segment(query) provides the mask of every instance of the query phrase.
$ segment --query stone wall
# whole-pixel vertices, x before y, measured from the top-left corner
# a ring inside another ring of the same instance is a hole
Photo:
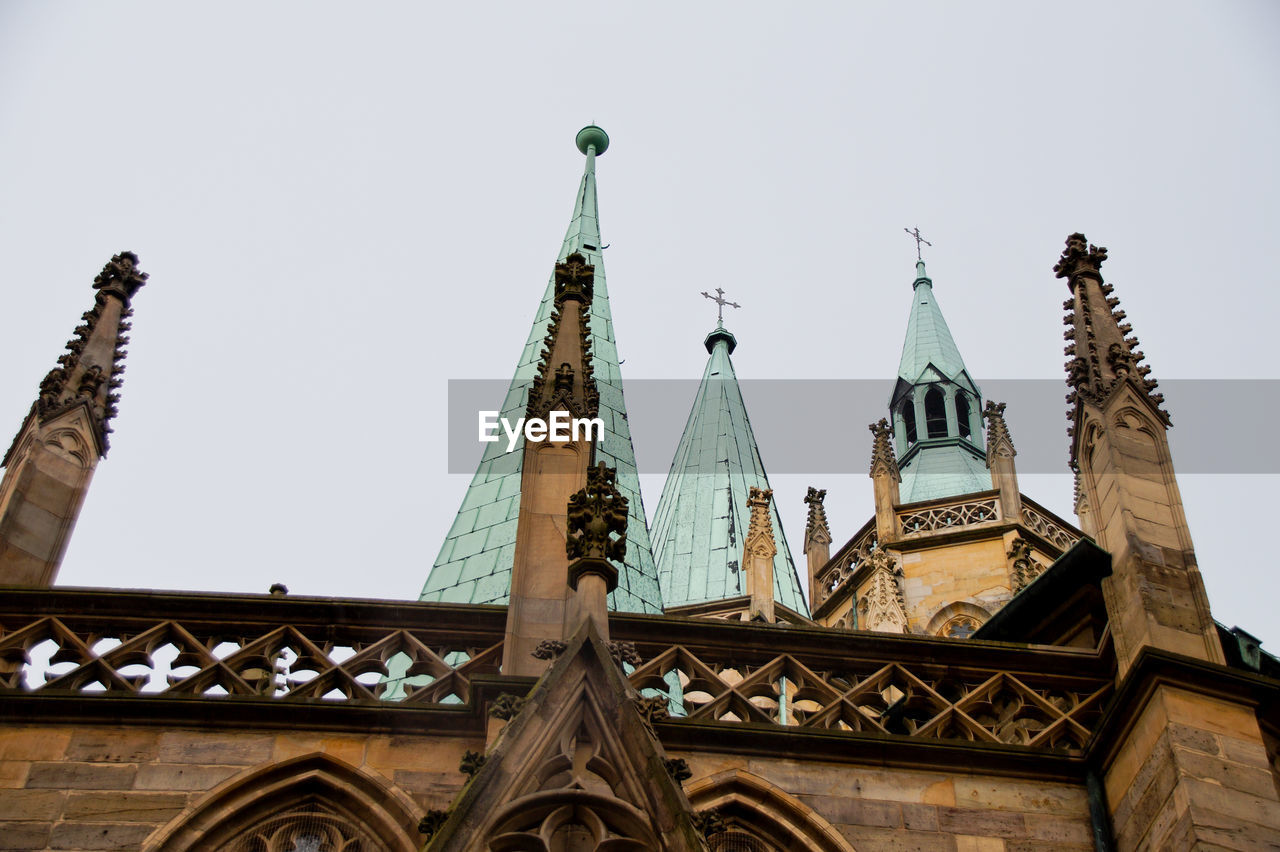
[[[455,737],[339,734],[283,731],[166,729],[151,727],[49,725],[6,727],[0,731],[0,850],[138,850],[153,833],[193,807],[214,788],[261,765],[317,752],[325,753],[403,791],[422,810],[447,807],[466,780],[457,767],[466,748],[483,750],[484,742]]]
[[[860,852],[1041,852],[1094,850],[1086,791],[1083,784],[998,777],[964,772],[921,771],[804,760],[693,753],[684,754],[694,775],[685,788],[695,791],[702,779],[736,768],[751,773],[794,799]]]

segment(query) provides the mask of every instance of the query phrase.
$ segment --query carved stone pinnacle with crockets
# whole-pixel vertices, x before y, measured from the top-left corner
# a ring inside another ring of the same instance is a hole
[[[569,559],[592,559],[624,561],[626,552],[626,536],[628,513],[628,499],[618,491],[615,483],[616,470],[601,462],[588,470],[586,487],[572,495],[569,500],[567,515],[568,534],[566,548]]]

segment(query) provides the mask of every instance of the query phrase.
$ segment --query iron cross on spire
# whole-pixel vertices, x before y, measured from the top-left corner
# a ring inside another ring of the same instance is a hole
[[[921,237],[918,227],[913,230],[904,228],[904,231],[914,238],[917,243],[917,256],[918,262],[922,260],[921,244],[929,245],[932,247],[931,243]]]
[[[701,295],[715,302],[718,307],[718,324],[723,325],[723,309],[726,305],[735,308],[741,308],[739,304],[724,299],[723,296],[725,291],[721,288],[715,288],[715,297],[703,290]]]

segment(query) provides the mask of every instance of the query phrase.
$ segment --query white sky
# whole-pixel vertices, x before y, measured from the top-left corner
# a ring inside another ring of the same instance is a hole
[[[1168,3],[603,4],[7,3],[0,7],[0,245],[7,256],[0,349],[0,427],[14,431],[91,298],[90,281],[113,252],[135,250],[152,281],[140,294],[112,454],[100,467],[59,581],[64,584],[260,592],[280,580],[295,593],[415,599],[470,478],[446,473],[443,408],[448,378],[509,378],[566,227],[582,162],[571,141],[593,119],[613,137],[599,164],[601,218],[615,327],[627,380],[700,376],[714,310],[697,293],[720,285],[744,307],[726,320],[741,342],[734,361],[740,378],[882,379],[888,399],[909,307],[915,247],[901,228],[918,225],[935,246],[926,254],[939,302],[975,379],[1062,379],[1061,303],[1068,291],[1050,272],[1067,234],[1078,229],[1112,252],[1106,267],[1158,379],[1280,379],[1274,358],[1278,282],[1267,253],[1280,218],[1280,6],[1267,2]],[[1179,479],[1215,616],[1280,644],[1272,616],[1276,476],[1194,474]],[[826,486],[833,533],[842,542],[871,515],[871,482],[862,475],[772,475],[798,564],[806,485]],[[795,421],[792,437],[845,460],[869,458],[867,423],[885,414],[881,404],[844,423]],[[1071,512],[1067,477],[1022,475],[1023,491],[1062,514]],[[1219,442],[1274,432],[1274,415],[1239,423],[1224,409]],[[669,458],[675,446],[652,446],[637,425],[640,458]],[[646,506],[652,516],[663,477],[644,478]],[[1174,422],[1197,401],[1169,397]],[[1011,407],[1014,443],[1029,416]],[[671,401],[682,422],[689,397]]]

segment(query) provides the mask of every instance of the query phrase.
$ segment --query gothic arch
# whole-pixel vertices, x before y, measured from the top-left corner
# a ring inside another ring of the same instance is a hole
[[[231,779],[214,789],[190,813],[178,816],[144,847],[144,852],[223,852],[242,848],[231,844],[253,830],[296,812],[301,817],[314,815],[314,822],[329,831],[340,831],[357,842],[347,847],[354,852],[414,852],[422,846],[416,828],[418,810],[410,799],[384,782],[326,754],[316,753],[257,768]]]
[[[956,601],[945,606],[932,616],[926,628],[925,634],[944,637],[950,635],[947,631],[953,623],[958,624],[971,622],[974,630],[991,618],[991,613],[981,606],[965,601]]]
[[[716,810],[728,822],[745,827],[779,852],[857,852],[824,818],[792,796],[759,776],[739,769],[732,769],[686,784],[686,793],[694,810]]]

